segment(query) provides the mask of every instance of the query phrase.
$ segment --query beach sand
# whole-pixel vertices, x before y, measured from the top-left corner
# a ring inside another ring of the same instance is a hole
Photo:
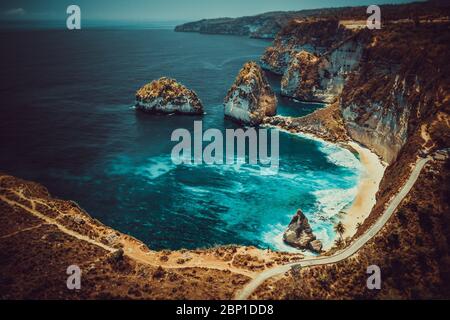
[[[352,237],[356,233],[358,223],[362,224],[368,216],[376,202],[376,194],[379,188],[379,185],[384,173],[386,166],[379,158],[376,154],[369,150],[354,142],[349,142],[348,145],[358,152],[363,169],[358,186],[357,194],[351,206],[346,209],[341,221],[344,225],[345,231],[342,238]]]

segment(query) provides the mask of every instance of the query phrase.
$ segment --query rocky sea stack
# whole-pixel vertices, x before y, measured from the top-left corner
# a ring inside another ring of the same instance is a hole
[[[229,90],[224,102],[224,110],[225,116],[242,123],[253,125],[259,125],[266,116],[273,116],[276,114],[277,100],[275,95],[267,81],[260,66],[254,62],[247,62],[240,71],[233,85]]]
[[[322,244],[319,240],[318,241],[313,233],[307,218],[300,209],[299,209],[289,225],[283,236],[284,242],[291,246],[295,247],[302,250],[307,249],[319,253],[322,251]]]
[[[195,92],[187,88],[173,79],[163,77],[150,83],[145,85],[136,92],[136,108],[145,112],[158,113],[163,113],[190,114],[199,115],[203,114],[203,107],[201,102]]]

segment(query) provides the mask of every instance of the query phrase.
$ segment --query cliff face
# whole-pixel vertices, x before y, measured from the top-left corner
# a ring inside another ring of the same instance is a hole
[[[450,32],[448,24],[440,25],[429,24],[415,27],[411,25],[396,26],[384,31],[371,33],[364,49],[363,60],[357,71],[350,74],[342,93],[340,101],[342,113],[350,135],[356,140],[370,147],[388,162],[393,163],[409,137],[424,122],[428,122],[430,116],[448,108],[449,92],[449,76],[450,70],[445,52],[449,49]]]
[[[264,68],[277,74],[283,75],[287,70],[291,62],[299,52],[305,51],[317,55],[323,54],[332,48],[332,46],[350,36],[352,32],[340,25],[338,20],[334,19],[313,19],[309,20],[297,19],[292,21],[280,31],[274,41],[273,46],[267,48],[261,59],[261,64]]]
[[[240,71],[233,85],[229,90],[224,102],[224,110],[225,116],[237,121],[253,125],[257,125],[261,123],[266,116],[272,116],[276,114],[277,99],[261,69],[255,62],[247,62]]]
[[[323,41],[318,40],[312,35],[298,34],[292,31],[292,26],[281,32],[275,41],[276,45],[268,50],[262,59],[266,64],[268,55],[280,57],[289,53],[290,59],[285,69],[282,67],[287,59],[275,60],[272,65],[277,71],[284,70],[281,85],[282,94],[299,99],[309,101],[332,102],[337,100],[349,135],[355,140],[368,146],[389,163],[393,162],[406,141],[412,129],[416,128],[429,115],[436,112],[446,101],[448,66],[443,53],[447,49],[449,23],[430,23],[417,26],[411,23],[390,24],[380,31],[360,30],[351,32],[350,36],[344,31],[335,33],[334,44],[327,35]],[[307,47],[306,41],[313,41],[312,52],[303,51],[297,52],[293,49],[292,43]],[[317,43],[326,43],[329,48],[326,52],[318,53]],[[293,39],[282,38],[289,34]],[[440,37],[432,36],[439,33]]]
[[[264,68],[277,74],[282,74],[281,91],[283,95],[307,101],[325,102],[329,103],[335,100],[342,92],[345,82],[345,77],[359,65],[363,49],[358,33],[342,26],[338,20],[310,20],[306,21],[293,21],[278,34],[273,46],[268,48],[261,59],[261,63]]]

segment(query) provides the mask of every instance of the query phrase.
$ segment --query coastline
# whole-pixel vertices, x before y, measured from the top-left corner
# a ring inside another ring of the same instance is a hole
[[[376,195],[379,189],[379,186],[384,174],[387,164],[382,161],[378,155],[368,148],[359,144],[355,140],[341,141],[330,141],[309,132],[292,132],[284,128],[274,125],[270,125],[266,124],[267,127],[273,128],[290,134],[302,136],[311,139],[335,145],[347,149],[352,152],[356,152],[359,158],[359,162],[362,168],[358,184],[356,187],[356,194],[354,200],[342,209],[339,219],[343,224],[345,228],[343,239],[350,238],[356,234],[358,223],[362,224],[369,215],[376,203]],[[328,246],[323,246],[325,251],[332,248]],[[285,252],[296,252],[294,247],[294,250],[282,251]],[[297,252],[306,253],[308,251],[303,251],[297,250]]]
[[[346,143],[358,153],[360,162],[363,169],[357,188],[357,193],[351,205],[343,210],[344,215],[340,219],[346,229],[342,238],[352,237],[356,233],[358,224],[362,224],[369,215],[376,202],[376,195],[379,189],[379,186],[385,172],[386,166],[374,152],[367,148],[362,146],[354,141]]]

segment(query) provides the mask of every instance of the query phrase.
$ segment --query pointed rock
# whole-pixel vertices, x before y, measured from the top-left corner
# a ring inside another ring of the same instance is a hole
[[[276,114],[277,100],[275,95],[267,81],[261,68],[254,62],[247,62],[240,71],[233,85],[229,90],[224,102],[224,110],[225,116],[242,123],[253,125],[258,125],[262,122],[264,117],[269,116],[273,116]]]
[[[322,248],[320,241],[318,241],[313,233],[307,218],[300,209],[299,209],[289,225],[283,236],[284,242],[293,247],[300,249],[308,249],[316,252],[320,252]]]

